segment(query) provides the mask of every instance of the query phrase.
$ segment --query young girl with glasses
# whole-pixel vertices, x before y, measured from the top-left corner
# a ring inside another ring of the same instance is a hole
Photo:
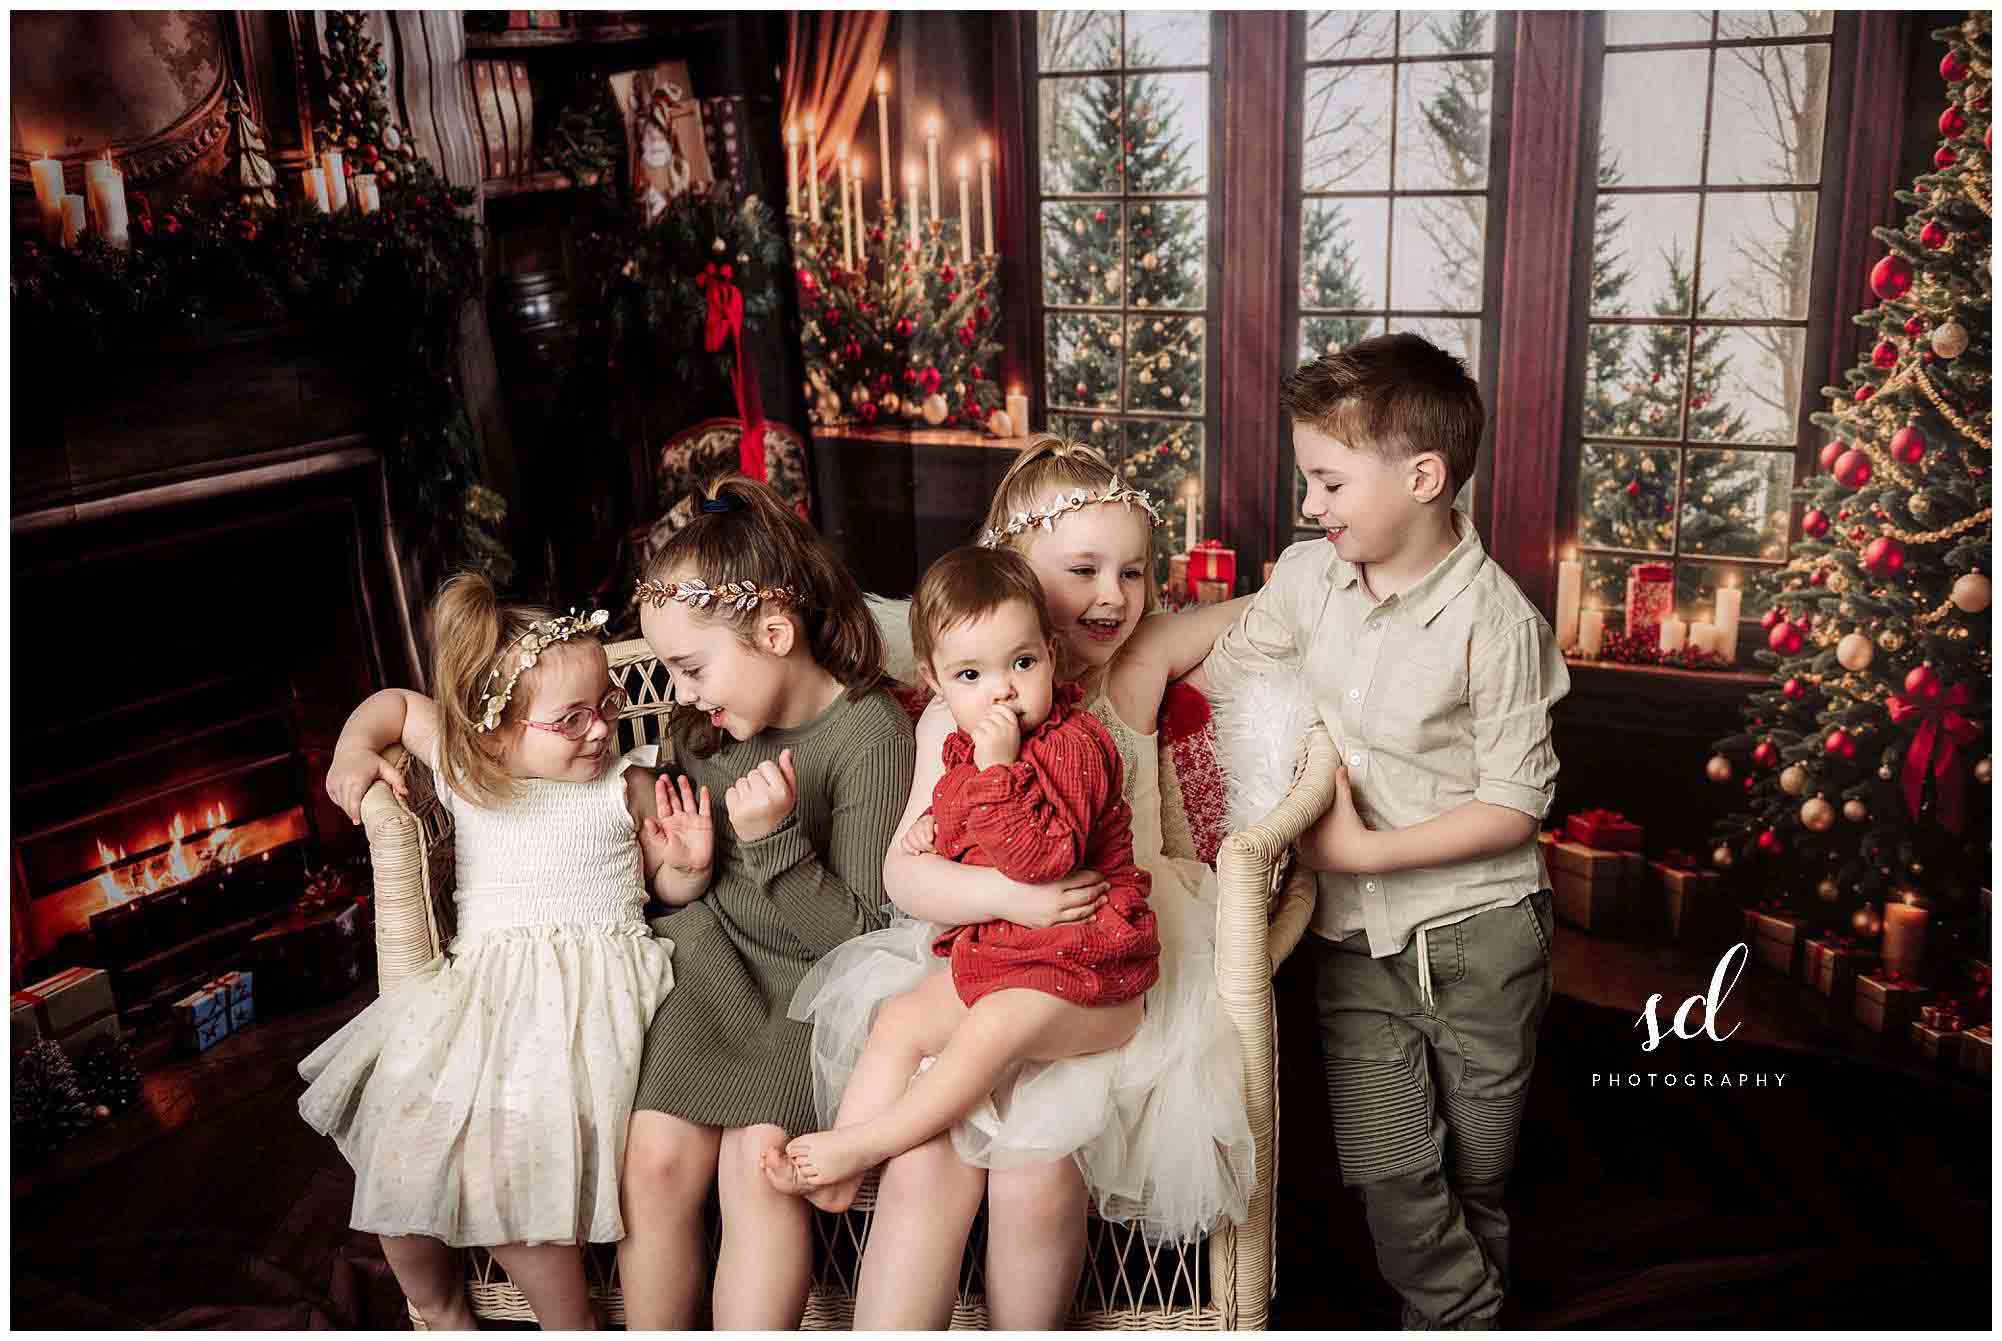
[[[331,798],[355,821],[364,792],[380,778],[405,795],[405,780],[379,753],[396,741],[431,765],[455,824],[457,932],[445,952],[372,1004],[302,1061],[304,1119],[335,1140],[357,1172],[351,1225],[377,1234],[405,1295],[432,1329],[474,1327],[457,1248],[488,1246],[548,1329],[593,1327],[580,1245],[623,1237],[619,1189],[627,1123],[648,1022],[672,986],[672,941],[653,937],[643,916],[649,891],[672,905],[696,899],[708,885],[710,797],[619,757],[614,732],[624,696],[610,685],[601,611],[582,616],[502,603],[482,576],[452,578],[434,603],[436,700],[395,688],[371,696],[347,721],[326,782]]]

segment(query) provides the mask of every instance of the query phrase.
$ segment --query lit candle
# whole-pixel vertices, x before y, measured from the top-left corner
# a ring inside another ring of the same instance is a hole
[[[1198,543],[1198,495],[1196,490],[1190,489],[1185,496],[1185,552],[1192,554]]]
[[[1006,410],[1019,435],[1026,435],[1030,432],[1029,425],[1030,406],[1029,399],[1019,387],[1011,387],[1006,398]]]
[[[62,211],[62,243],[67,248],[75,248],[81,235],[85,229],[85,197],[75,194],[64,194],[61,199]]]
[[[855,244],[863,269],[867,267],[867,247],[865,231],[865,216],[861,202],[862,198],[863,162],[861,154],[856,154],[850,163],[852,201],[855,212]]]
[[[880,69],[875,82],[881,158],[886,167],[882,183],[883,214],[893,220],[890,175],[887,169],[892,160],[890,156],[890,137],[887,104],[889,81],[887,72]]]
[[[1727,664],[1735,664],[1741,614],[1742,591],[1735,583],[1735,577],[1730,584],[1718,590],[1716,601],[1716,623],[1719,654]]]
[[[1891,901],[1886,904],[1883,916],[1882,957],[1886,968],[1896,970],[1908,977],[1916,976],[1925,954],[1929,916],[1927,909],[1910,902]]]
[[[787,212],[789,217],[797,217],[799,212],[798,203],[798,181],[797,166],[798,130],[797,125],[788,125],[786,133]]]
[[[962,156],[957,162],[957,171],[961,228],[961,254],[962,264],[969,264],[971,260],[971,233],[969,168],[967,160]]]
[[[926,132],[927,180],[930,210],[929,219],[935,225],[940,223],[938,168],[939,120],[934,116],[927,119]]]
[[[980,143],[979,155],[981,167],[983,216],[983,254],[992,256],[994,252],[991,178],[992,172],[991,143],[984,136]]]
[[[805,173],[808,186],[810,219],[816,225],[820,224],[819,175],[817,156],[817,132],[815,117],[809,113],[804,119],[806,134],[806,152]]]
[[[85,193],[89,213],[95,220],[97,230],[109,245],[120,248],[129,248],[129,222],[122,175],[106,162],[103,170],[88,172]]]
[[[302,173],[302,184],[306,200],[321,213],[329,213],[329,208],[324,168],[311,168]]]
[[[347,207],[349,198],[343,166],[343,155],[337,151],[329,150],[320,155],[326,183],[329,190],[330,207],[332,211],[339,212]]]
[[[919,245],[919,218],[918,171],[914,164],[907,163],[905,170],[905,185],[908,204],[909,234],[909,246],[915,250]]]
[[[1687,638],[1687,646],[1690,651],[1709,653],[1717,651],[1716,641],[1717,629],[1707,618],[1691,623]]]
[[[1602,649],[1604,630],[1604,612],[1595,607],[1582,612],[1579,631],[1579,650],[1585,657],[1597,657]]]
[[[844,269],[853,271],[853,214],[849,202],[848,144],[842,143],[837,147],[836,164],[836,184],[839,194],[844,262]]]
[[[1557,644],[1560,651],[1575,646],[1579,628],[1579,619],[1582,588],[1582,562],[1575,557],[1575,551],[1567,551],[1567,557],[1560,561],[1558,573],[1558,586],[1555,611]]]
[[[376,192],[376,180],[373,174],[357,174],[353,180],[355,200],[358,209],[363,215],[373,214],[380,208],[379,197]]]
[[[54,244],[61,239],[63,227],[63,198],[64,194],[63,167],[61,161],[44,154],[42,158],[31,163],[30,168],[40,215],[43,239],[46,244]]]
[[[84,164],[84,194],[86,201],[87,215],[96,231],[103,232],[103,225],[99,222],[96,184],[118,175],[108,146],[98,160],[87,160]]]
[[[1676,651],[1683,648],[1688,637],[1689,625],[1678,617],[1672,610],[1660,626],[1660,650],[1665,653]]]

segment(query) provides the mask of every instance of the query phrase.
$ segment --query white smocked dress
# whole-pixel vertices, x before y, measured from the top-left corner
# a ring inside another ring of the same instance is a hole
[[[1242,1221],[1253,1176],[1253,1152],[1236,1044],[1216,996],[1214,970],[1215,876],[1205,865],[1164,856],[1157,741],[1126,726],[1103,693],[1087,709],[1106,726],[1120,753],[1128,802],[1133,810],[1134,859],[1153,876],[1149,900],[1161,938],[1160,978],[1146,994],[1143,1020],[1133,1039],[1114,1051],[1048,1063],[1026,1063],[951,1132],[956,1152],[970,1164],[999,1170],[1072,1156],[1103,1218],[1133,1223],[1153,1242],[1186,1240],[1210,1228],[1221,1217]],[[821,960],[795,993],[791,1015],[814,1022],[812,1054],[817,1109],[824,1124],[831,1125],[880,1003],[948,965],[931,954],[934,925],[901,916],[890,928],[849,941]]]
[[[441,786],[455,823],[457,931],[446,951],[375,1002],[299,1064],[308,1085],[299,1107],[308,1124],[333,1138],[357,1172],[352,1227],[381,1234],[432,1236],[454,1246],[617,1241],[623,1237],[618,1185],[629,1115],[648,1022],[672,985],[672,942],[652,936],[643,917],[645,894],[637,833],[626,803],[627,758],[616,760],[596,782],[528,780],[514,799],[495,808],[474,804]]]

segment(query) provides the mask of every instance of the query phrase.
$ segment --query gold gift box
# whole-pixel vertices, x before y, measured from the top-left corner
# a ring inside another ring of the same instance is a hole
[[[1745,938],[1756,962],[1785,976],[1795,976],[1802,942],[1802,920],[1794,916],[1748,909],[1745,913]]]
[[[1911,983],[1893,983],[1871,974],[1862,974],[1857,977],[1854,1013],[1858,1022],[1874,1032],[1888,1033],[1916,1021],[1919,1007],[1931,999],[1931,991]]]
[[[1587,931],[1604,932],[1621,926],[1625,904],[1636,895],[1645,876],[1646,862],[1643,854],[1594,848],[1564,839],[1548,837],[1542,840],[1545,860],[1550,872],[1555,914],[1567,923]]]

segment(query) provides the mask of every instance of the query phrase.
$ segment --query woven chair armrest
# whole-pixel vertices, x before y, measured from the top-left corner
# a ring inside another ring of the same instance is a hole
[[[378,780],[366,792],[361,804],[362,823],[367,836],[374,879],[374,918],[379,992],[386,993],[439,952],[439,935],[429,884],[421,809],[441,805],[432,786],[411,786],[415,810],[385,782]],[[398,744],[384,751],[384,758],[414,783],[420,770],[428,783],[429,768]]]
[[[1333,799],[1338,762],[1333,741],[1323,726],[1310,731],[1304,756],[1292,787],[1263,820],[1226,838],[1218,854],[1219,894],[1217,945],[1219,988],[1224,991],[1261,989],[1296,946],[1312,915],[1316,888],[1313,873],[1296,866],[1287,876],[1275,905],[1273,875],[1287,861],[1293,844],[1327,810]]]

